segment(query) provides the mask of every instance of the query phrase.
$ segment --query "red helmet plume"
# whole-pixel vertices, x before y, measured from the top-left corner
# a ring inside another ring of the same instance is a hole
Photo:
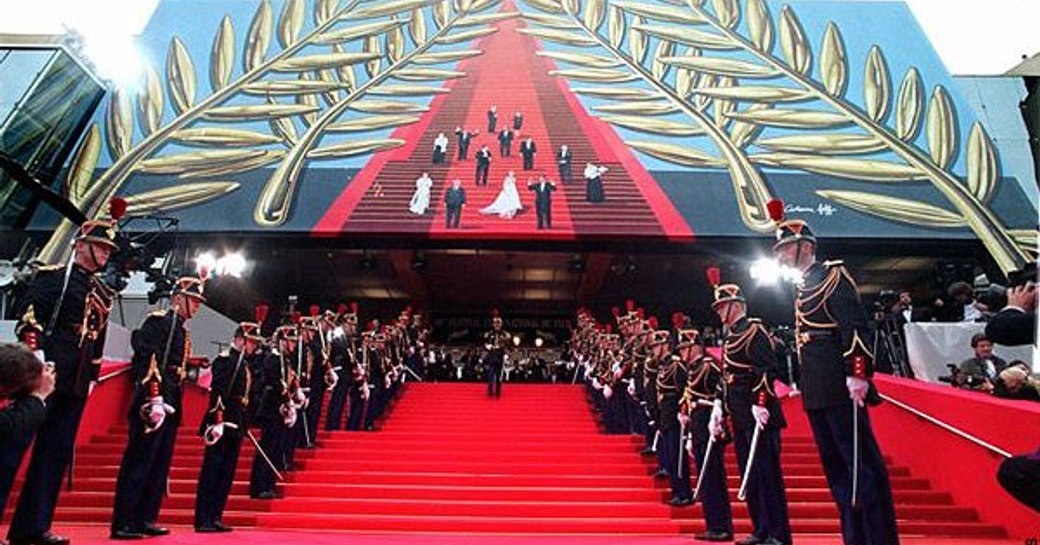
[[[313,317],[317,317],[320,313],[320,306],[318,305],[311,305],[309,308],[310,316]]]
[[[299,325],[300,324],[302,319],[302,315],[301,312],[297,311],[293,311],[290,316],[291,322],[291,323],[295,325]]]
[[[617,317],[618,316],[620,315],[620,310],[617,306],[613,306],[611,311],[613,316]]]
[[[655,329],[655,331],[658,327],[658,320],[656,316],[650,316],[647,321],[651,329]]]
[[[672,324],[674,328],[679,329],[682,327],[685,322],[685,317],[682,313],[677,311],[672,314],[671,319]]]
[[[254,318],[257,324],[262,325],[266,319],[268,315],[269,311],[269,306],[264,303],[259,303],[254,308]]]
[[[351,302],[350,305],[351,312],[356,314],[358,311],[359,307],[357,302]]]
[[[721,284],[721,272],[719,268],[712,266],[706,270],[707,277],[709,284],[713,286],[717,286]]]
[[[113,221],[118,221],[126,214],[128,207],[128,203],[126,199],[117,196],[111,198],[109,202],[109,214]]]
[[[780,199],[775,198],[767,201],[767,209],[770,217],[774,222],[779,223],[785,219],[784,206],[784,202]]]
[[[340,315],[344,314],[347,311],[348,307],[345,303],[341,303],[337,305],[337,309],[336,314]]]
[[[626,311],[630,312],[634,311],[636,307],[635,302],[635,301],[631,299],[627,299],[625,303]]]

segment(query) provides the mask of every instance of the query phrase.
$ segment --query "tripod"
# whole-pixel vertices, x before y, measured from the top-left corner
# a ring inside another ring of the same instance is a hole
[[[913,378],[914,374],[908,362],[908,357],[901,329],[894,316],[887,314],[876,321],[872,348],[876,358],[879,353],[879,348],[883,349],[891,363],[893,375],[908,378]]]

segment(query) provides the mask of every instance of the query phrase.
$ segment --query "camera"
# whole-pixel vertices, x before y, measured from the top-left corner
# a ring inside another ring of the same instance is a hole
[[[975,296],[976,300],[993,308],[998,308],[1004,306],[1007,301],[1007,289],[1023,286],[1031,282],[1035,284],[1039,283],[1038,276],[1037,263],[1031,262],[1022,268],[1011,272],[1007,274],[1008,282],[1007,286],[995,283],[991,283],[986,289],[976,290]]]
[[[148,294],[149,304],[154,304],[159,300],[170,296],[177,276],[169,273],[164,265],[156,265],[161,258],[170,255],[174,247],[174,242],[171,233],[177,228],[178,220],[174,218],[158,218],[136,217],[122,222],[116,237],[116,249],[110,257],[102,276],[103,281],[116,292],[120,292],[127,287],[131,273],[137,271],[145,273],[146,281],[154,285]],[[155,221],[155,227],[132,234],[131,225],[141,221]]]

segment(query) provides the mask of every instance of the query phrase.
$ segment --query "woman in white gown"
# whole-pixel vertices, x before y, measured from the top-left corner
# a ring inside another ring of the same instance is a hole
[[[411,199],[409,207],[410,212],[414,214],[420,215],[424,214],[429,206],[430,200],[430,192],[433,182],[427,172],[423,172],[421,176],[416,181],[416,189]]]
[[[500,217],[506,219],[512,219],[519,210],[523,209],[515,183],[515,174],[510,170],[503,182],[503,187],[493,203],[490,205],[480,210],[480,213],[486,215],[496,214]]]

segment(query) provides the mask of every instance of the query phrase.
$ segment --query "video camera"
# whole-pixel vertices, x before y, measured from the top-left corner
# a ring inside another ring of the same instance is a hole
[[[983,384],[986,380],[972,375],[966,375],[961,372],[957,364],[946,364],[949,375],[936,377],[938,381],[950,384],[952,386],[959,388],[973,389]]]
[[[116,292],[120,292],[127,287],[131,273],[137,271],[144,273],[146,281],[154,285],[148,294],[149,304],[153,304],[171,294],[177,275],[169,270],[169,259],[160,259],[170,255],[175,246],[172,234],[177,229],[178,220],[174,218],[134,217],[122,221],[116,237],[117,249],[113,252],[102,275],[104,282]],[[135,231],[132,227],[143,222],[155,222],[154,227]]]

